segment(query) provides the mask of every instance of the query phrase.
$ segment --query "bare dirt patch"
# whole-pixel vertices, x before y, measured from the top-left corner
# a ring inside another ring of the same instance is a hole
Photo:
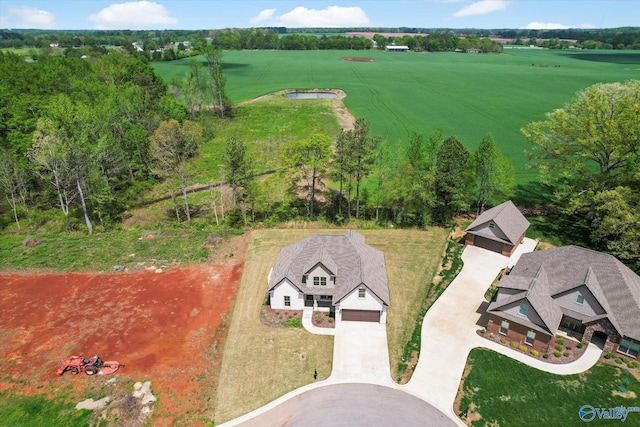
[[[65,385],[75,387],[79,401],[86,399],[81,390],[94,389],[105,381],[105,377],[71,376],[58,377],[55,370],[71,355],[92,356],[97,353],[105,360],[116,360],[127,365],[111,377],[121,382],[150,380],[159,401],[154,413],[154,425],[203,425],[213,410],[220,363],[227,327],[225,318],[233,303],[244,265],[242,256],[238,256],[235,263],[209,265],[170,269],[160,273],[149,271],[102,275],[78,274],[0,274],[0,304],[3,308],[0,320],[0,391],[23,394],[34,393],[50,393]]]
[[[358,62],[377,62],[375,59],[363,57],[342,57],[341,59],[345,61]]]

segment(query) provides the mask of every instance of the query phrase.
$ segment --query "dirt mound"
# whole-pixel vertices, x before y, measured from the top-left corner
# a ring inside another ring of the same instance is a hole
[[[96,353],[106,360],[117,360],[127,366],[113,376],[129,377],[132,381],[151,380],[160,398],[155,420],[182,418],[188,424],[202,418],[211,407],[217,379],[221,345],[226,337],[224,318],[232,304],[241,274],[243,264],[239,258],[236,263],[172,269],[159,273],[149,271],[104,275],[70,274],[0,275],[0,304],[2,311],[0,322],[0,391],[9,390],[19,393],[47,393],[61,385],[72,384],[78,389],[92,382],[104,383],[103,379],[81,375],[56,377],[56,369],[71,355],[92,356]]]
[[[376,60],[371,58],[359,57],[342,57],[341,59],[345,61],[362,62],[376,62]]]

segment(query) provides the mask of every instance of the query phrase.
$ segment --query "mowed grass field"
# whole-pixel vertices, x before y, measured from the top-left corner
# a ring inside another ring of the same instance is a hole
[[[526,168],[525,150],[528,144],[519,130],[529,122],[544,119],[544,114],[569,102],[577,91],[599,82],[612,82],[640,78],[640,51],[582,51],[530,49],[505,49],[503,54],[495,55],[448,53],[391,53],[375,51],[226,51],[223,57],[228,96],[236,103],[279,90],[289,89],[338,88],[346,92],[345,104],[355,117],[363,117],[370,122],[372,134],[381,136],[393,145],[406,143],[411,132],[429,134],[441,126],[447,135],[456,135],[470,150],[474,150],[488,131],[492,133],[498,145],[515,167],[517,181],[522,184],[537,180],[537,172]],[[187,73],[189,59],[166,63],[154,63],[155,70],[168,82],[174,76],[180,79]],[[342,57],[368,57],[376,62],[361,62],[343,61]]]
[[[333,336],[314,335],[301,328],[272,329],[260,323],[259,314],[266,297],[267,277],[276,260],[281,248],[309,235],[322,232],[340,234],[346,230],[290,229],[264,230],[253,230],[246,256],[242,279],[230,325],[222,363],[214,421],[218,424],[245,414],[299,387],[313,382],[313,369],[317,369],[321,381],[331,374],[333,353]],[[390,290],[391,306],[388,316],[387,330],[392,376],[402,354],[402,349],[411,335],[426,289],[432,280],[446,244],[448,230],[433,227],[426,230],[361,230],[367,243],[384,251]]]

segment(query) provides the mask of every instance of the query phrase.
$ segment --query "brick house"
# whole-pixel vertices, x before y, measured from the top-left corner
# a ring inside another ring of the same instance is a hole
[[[489,316],[487,330],[497,334],[505,335],[507,339],[531,346],[540,352],[548,352],[550,339],[562,330],[584,342],[594,341],[602,344],[604,351],[621,353],[628,357],[640,360],[640,277],[613,256],[576,246],[566,246],[552,249],[523,254],[509,273],[500,280],[497,293],[487,309]]]
[[[529,226],[529,222],[514,204],[509,200],[484,212],[475,219],[465,231],[467,232],[465,242],[468,245],[478,246],[492,251],[500,253],[505,256],[511,256],[518,246],[523,240]]]
[[[389,292],[385,262],[383,252],[366,244],[363,235],[351,230],[343,234],[315,234],[285,247],[281,250],[275,265],[269,273],[268,288],[270,306],[275,309],[301,310],[306,307],[333,312],[337,323],[343,320],[386,323],[387,311],[390,305]]]

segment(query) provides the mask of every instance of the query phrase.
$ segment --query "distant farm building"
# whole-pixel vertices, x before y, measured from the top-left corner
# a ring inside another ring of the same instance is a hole
[[[409,47],[408,46],[404,46],[388,45],[390,46],[386,46],[386,51],[389,52],[407,52],[409,51]]]

